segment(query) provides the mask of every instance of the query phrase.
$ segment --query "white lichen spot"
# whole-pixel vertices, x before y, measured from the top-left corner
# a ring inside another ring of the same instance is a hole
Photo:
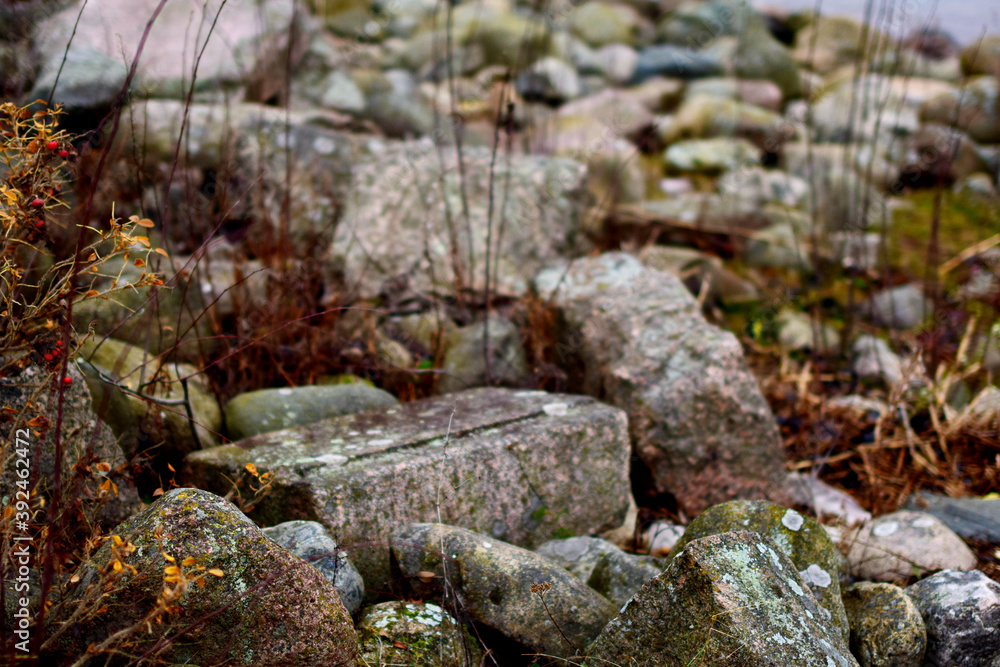
[[[566,416],[568,412],[568,405],[565,403],[551,403],[543,406],[543,411],[550,416]]]
[[[872,531],[872,535],[879,537],[886,537],[892,535],[898,531],[900,525],[895,521],[887,521],[874,527]]]
[[[349,436],[355,436],[360,435],[360,432],[358,431],[350,431],[346,434]]]
[[[933,518],[929,516],[924,516],[916,519],[912,522],[912,526],[918,528],[930,528],[934,526],[935,522]]]
[[[329,465],[342,465],[349,460],[346,456],[335,454],[326,454],[326,455],[315,457],[315,461]]]
[[[383,433],[382,429],[371,429],[367,431],[366,430],[366,435],[374,435]]]
[[[817,564],[811,564],[804,570],[800,572],[800,575],[806,583],[823,588],[828,588],[832,581],[831,575],[825,570]]]
[[[801,596],[804,594],[804,590],[798,585],[799,584],[790,578],[787,582],[789,586],[793,591],[797,595]]]
[[[374,440],[368,441],[368,445],[377,447],[391,445],[394,441],[391,439],[378,439]]]
[[[329,155],[335,152],[337,147],[335,142],[329,138],[325,137],[319,137],[314,141],[313,148],[318,154],[325,155]]]
[[[798,531],[803,526],[805,519],[801,514],[794,510],[788,510],[783,516],[781,521],[782,525],[792,531]]]
[[[293,392],[291,388],[282,388],[278,390],[278,394],[283,396],[292,394]]]
[[[492,546],[491,542],[485,541],[483,543],[482,541],[482,546],[487,549],[491,548]]]

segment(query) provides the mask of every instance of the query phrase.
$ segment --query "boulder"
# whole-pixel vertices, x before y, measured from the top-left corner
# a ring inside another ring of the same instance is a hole
[[[998,664],[1000,655],[1000,585],[978,570],[965,572],[948,569],[908,586],[905,590],[915,604],[923,618],[927,635],[925,664],[964,667],[992,666]]]
[[[904,510],[884,515],[856,529],[844,537],[849,547],[847,554],[848,567],[853,575],[866,580],[891,582],[944,569],[971,570],[977,566],[977,558],[955,533],[933,516],[925,513]]]
[[[770,538],[746,530],[709,536],[691,542],[675,557],[665,572],[646,583],[607,626],[587,652],[595,664],[640,665],[651,667],[685,667],[695,664],[761,667],[779,664],[788,667],[857,667],[839,630],[831,627],[795,566]]]
[[[1000,112],[998,112],[998,92],[996,76],[979,76],[973,78],[962,88],[955,88],[927,101],[920,110],[920,120],[925,123],[935,123],[953,126],[966,133],[974,141],[982,143],[993,143],[1000,142]]]
[[[419,597],[455,595],[472,619],[522,644],[532,651],[562,657],[579,655],[582,648],[596,637],[615,613],[615,606],[555,563],[540,555],[476,532],[444,525],[417,523],[393,531],[391,548],[393,564],[409,589]]]
[[[744,360],[741,348],[736,338],[704,321],[694,298],[674,275],[644,268],[636,258],[618,252],[576,260],[569,266],[555,266],[540,273],[535,280],[536,290],[543,299],[551,299],[564,323],[556,342],[556,362],[574,373],[570,380],[581,392],[601,397],[629,412],[629,427],[635,453],[651,475],[653,492],[671,493],[686,511],[697,512],[712,504],[736,497],[766,494],[782,482],[784,472],[783,453],[772,414]]]
[[[187,483],[224,493],[232,489],[232,479],[246,479],[245,466],[252,463],[258,474],[273,473],[269,494],[260,499],[252,515],[267,526],[294,519],[315,520],[327,527],[340,547],[346,549],[364,578],[369,596],[383,590],[390,579],[387,542],[393,529],[414,521],[445,521],[529,548],[561,534],[600,533],[623,525],[631,505],[626,414],[587,397],[495,389],[468,391],[337,418],[257,436],[189,456],[179,477]]]
[[[785,134],[795,132],[778,113],[736,100],[711,95],[689,94],[668,123],[663,123],[658,129],[658,138],[666,144],[689,138],[742,137],[761,145],[771,142],[771,152],[776,152],[779,142],[791,137]]]
[[[456,329],[450,334],[443,364],[444,375],[439,380],[438,388],[441,393],[448,393],[491,384],[514,386],[523,385],[529,374],[520,332],[517,326],[508,319],[497,316],[490,316],[487,321],[473,324]],[[488,337],[488,354],[485,349]]]
[[[405,665],[409,667],[474,667],[482,662],[482,651],[478,641],[443,608],[433,603],[394,601],[382,603],[366,608],[358,622],[359,658],[361,665]]]
[[[672,144],[665,152],[664,159],[668,169],[681,172],[697,172],[711,174],[757,166],[761,161],[763,153],[746,139],[713,138],[711,139],[695,139],[680,141]]]
[[[851,630],[851,649],[862,667],[923,667],[927,638],[923,620],[917,607],[903,589],[888,583],[859,582],[844,590],[843,600]]]
[[[1000,499],[968,498],[954,498],[923,491],[910,497],[905,508],[920,511],[933,515],[957,534],[965,539],[1000,544]],[[993,392],[998,392],[994,387]]]
[[[686,79],[719,76],[725,72],[724,64],[718,55],[671,45],[658,45],[645,47],[639,52],[639,56],[631,83],[639,84],[655,76],[662,76]]]
[[[613,4],[596,0],[591,0],[575,7],[568,16],[568,25],[572,33],[591,46],[597,48],[612,44],[634,44],[640,30],[642,22],[638,12],[626,4]]]
[[[536,552],[556,562],[619,607],[625,604],[646,581],[660,574],[665,563],[656,557],[628,553],[603,539],[595,537],[574,537],[549,541],[537,547]]]
[[[258,390],[237,395],[225,406],[225,416],[228,435],[231,440],[238,440],[255,435],[312,423],[333,417],[379,408],[391,407],[398,404],[397,399],[386,391],[360,383],[350,383],[337,385],[292,387]]]
[[[992,34],[983,37],[968,45],[961,53],[961,64],[963,73],[968,76],[979,75],[987,75],[1000,76],[1000,35]]]
[[[841,599],[840,579],[846,574],[844,559],[822,526],[814,520],[794,510],[764,501],[733,501],[711,507],[697,517],[688,527],[680,541],[672,548],[670,559],[676,558],[689,543],[707,536],[741,530],[753,531],[769,538],[794,564],[799,574],[823,610],[822,619],[833,632],[838,632],[846,646],[849,632],[847,619]]]
[[[119,526],[92,558],[77,568],[78,580],[46,617],[50,631],[72,622],[72,631],[63,633],[41,657],[49,664],[59,664],[84,654],[93,643],[99,644],[115,633],[136,625],[142,630],[129,636],[128,652],[139,655],[155,650],[159,659],[173,663],[209,663],[264,666],[295,665],[355,666],[358,644],[352,622],[334,587],[314,568],[265,537],[249,519],[228,501],[199,489],[181,488],[168,491],[157,502]],[[161,600],[175,611],[159,613],[160,623],[149,616]]]

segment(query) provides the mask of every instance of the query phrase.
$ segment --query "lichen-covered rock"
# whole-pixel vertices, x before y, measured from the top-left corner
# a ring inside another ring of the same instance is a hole
[[[394,567],[412,592],[420,597],[440,595],[448,584],[473,620],[494,629],[534,651],[559,656],[578,655],[581,649],[596,636],[615,613],[615,606],[555,563],[538,554],[469,530],[438,524],[412,524],[393,532],[390,544]]]
[[[845,573],[844,559],[823,527],[814,520],[795,511],[766,501],[732,501],[711,507],[697,517],[688,527],[683,536],[671,552],[671,561],[690,543],[703,537],[734,531],[752,531],[767,536],[794,563],[801,578],[807,585],[826,614],[816,622],[831,624],[841,635],[846,646],[849,631],[841,597],[840,579]]]
[[[924,623],[919,611],[912,601],[901,588],[888,583],[859,582],[844,590],[843,600],[851,630],[851,650],[862,667],[922,667],[927,640]]]
[[[110,338],[99,340],[89,339],[80,347],[80,357],[75,363],[83,373],[93,398],[93,408],[112,428],[121,439],[122,447],[129,457],[153,448],[179,458],[190,452],[217,444],[222,426],[222,413],[214,397],[195,367],[185,364],[164,363],[159,357],[146,353],[143,348]],[[147,398],[141,398],[115,385],[123,385]]]
[[[228,501],[198,489],[180,488],[166,493],[153,505],[115,529],[116,540],[109,540],[77,572],[81,580],[46,617],[51,631],[71,622],[72,627],[42,656],[50,664],[58,664],[84,653],[92,642],[100,643],[116,632],[138,625],[139,630],[130,637],[129,653],[139,655],[156,649],[157,658],[166,662],[266,666],[290,665],[349,666],[356,665],[357,642],[354,628],[335,588],[315,569],[265,537],[247,517]],[[177,591],[180,575],[189,580],[186,590],[171,601],[178,611],[162,615],[163,623],[145,623],[166,589]]]
[[[271,492],[261,499],[251,514],[266,526],[294,519],[317,520],[327,527],[339,545],[350,550],[351,560],[363,575],[369,595],[382,591],[391,579],[386,544],[392,529],[416,521],[445,521],[529,548],[563,533],[578,534],[600,533],[622,526],[631,506],[627,420],[625,413],[587,397],[493,388],[472,390],[331,419],[291,429],[269,433],[189,455],[178,477],[186,484],[227,494],[234,480],[247,480],[246,465],[252,463],[259,473],[272,472]]]
[[[276,389],[264,389],[237,395],[225,407],[226,425],[229,437],[234,440],[311,423],[338,416],[359,412],[370,409],[391,407],[398,404],[397,399],[383,390],[363,384],[339,384],[341,385],[292,387]]]
[[[674,275],[644,268],[638,260],[621,252],[575,260],[571,266],[556,266],[539,273],[534,284],[543,299],[551,298],[565,322],[556,345],[557,362],[576,373],[570,380],[582,392],[600,397],[627,410],[634,451],[651,473],[655,493],[671,493],[688,512],[697,512],[712,504],[738,497],[778,497],[784,474],[784,456],[772,414],[744,360],[742,350],[735,337],[705,322],[694,298]]]
[[[938,667],[975,667],[996,665],[1000,659],[1000,585],[978,570],[968,571],[945,570],[905,588],[906,593],[913,599],[923,618],[927,634],[926,664]]]
[[[644,583],[661,572],[664,564],[660,558],[628,553],[601,538],[581,536],[546,542],[537,548],[536,552],[558,563],[599,593],[619,607],[625,604]]]
[[[849,549],[847,553],[848,567],[853,575],[863,580],[892,582],[944,569],[971,570],[977,566],[977,558],[958,536],[932,514],[904,510],[881,516],[857,528],[845,537]]]
[[[527,287],[526,278],[550,261],[588,251],[591,246],[581,232],[578,217],[584,194],[585,166],[572,160],[539,156],[516,156],[494,162],[488,149],[470,148],[463,152],[464,178],[460,178],[454,151],[444,151],[442,164],[431,140],[379,143],[377,151],[359,157],[353,166],[351,184],[331,252],[342,259],[349,285],[356,283],[359,297],[377,297],[388,280],[420,291],[434,291],[453,297],[457,288],[486,288],[487,240],[490,244],[490,293],[520,296]],[[502,184],[503,196],[491,198],[491,183]],[[466,218],[463,201],[469,202]]]
[[[445,374],[439,381],[438,389],[444,394],[487,384],[518,386],[526,381],[528,373],[520,331],[516,325],[508,319],[491,315],[486,322],[479,322],[454,330],[449,336],[443,367]],[[488,361],[484,353],[487,340],[489,352]]]
[[[446,611],[436,604],[395,601],[374,605],[365,609],[358,623],[359,659],[361,665],[405,665],[409,667],[476,667],[481,664],[482,650],[475,638]]]
[[[920,110],[920,121],[925,122],[936,123],[954,126],[968,134],[972,140],[982,143],[992,143],[1000,141],[1000,114],[997,109],[998,85],[995,76],[979,76],[969,80],[967,84],[927,101]]]
[[[692,139],[673,143],[665,152],[664,159],[668,168],[676,171],[687,172],[702,172],[712,174],[717,174],[725,171],[741,169],[760,165],[763,152],[745,139],[718,138]]]
[[[346,550],[340,549],[326,528],[317,522],[309,521],[290,521],[268,528],[263,529],[263,533],[281,546],[319,570],[323,575],[336,589],[347,611],[353,615],[360,607],[364,596],[364,582],[360,574],[350,561]]]
[[[587,665],[632,665],[640,667],[687,667],[695,664],[752,667],[813,667],[820,665],[839,667],[858,667],[844,639],[823,620],[825,614],[799,574],[798,569],[770,538],[754,532],[738,531],[705,537],[690,543],[675,557],[665,572],[645,584],[589,648]]]

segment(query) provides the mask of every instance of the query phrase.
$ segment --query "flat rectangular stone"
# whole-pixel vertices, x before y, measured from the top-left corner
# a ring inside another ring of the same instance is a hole
[[[181,472],[182,482],[224,495],[232,489],[232,479],[248,480],[245,465],[251,462],[260,474],[273,472],[272,490],[249,515],[266,526],[294,519],[316,520],[326,525],[365,577],[368,590],[376,593],[389,579],[388,536],[394,528],[412,522],[440,522],[482,532],[529,549],[553,537],[593,534],[622,525],[632,501],[629,476],[630,446],[625,412],[588,397],[488,388],[447,395],[264,434],[189,455]],[[243,483],[240,494],[247,499],[249,491]]]

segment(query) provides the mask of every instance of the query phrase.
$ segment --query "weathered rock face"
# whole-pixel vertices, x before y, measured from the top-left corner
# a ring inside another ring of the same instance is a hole
[[[444,374],[439,381],[438,388],[441,393],[448,393],[489,384],[501,384],[509,386],[517,386],[525,382],[528,372],[520,331],[514,323],[504,318],[491,316],[486,324],[480,322],[456,329],[448,337],[448,347],[444,361]],[[484,355],[484,344],[488,338],[489,362]]]
[[[537,652],[559,656],[578,655],[584,646],[594,638],[615,614],[615,606],[555,563],[540,555],[468,530],[437,524],[414,524],[395,531],[392,536],[392,556],[394,566],[416,594],[422,597],[442,593],[448,585],[472,618]]]
[[[91,406],[91,397],[81,372],[70,363],[68,370],[69,384],[63,386],[62,420],[58,434],[61,441],[62,460],[57,462],[55,447],[58,396],[54,378],[39,366],[30,366],[18,376],[0,379],[0,405],[15,410],[16,418],[4,425],[0,456],[0,498],[5,506],[14,507],[18,498],[16,493],[25,489],[16,483],[25,479],[20,470],[30,470],[22,461],[37,467],[38,483],[34,488],[45,498],[51,490],[57,463],[60,468],[62,491],[67,499],[73,498],[88,521],[94,521],[108,531],[141,506],[135,486],[122,472],[126,460],[112,431],[106,424],[99,424]],[[111,468],[104,476],[88,473],[76,466],[79,461],[95,470],[94,464],[105,463]],[[110,488],[104,491],[98,490],[106,479],[117,486],[117,498]],[[34,406],[28,409],[28,400]]]
[[[936,517],[957,534],[968,539],[1000,544],[1000,500],[989,500],[978,498],[953,498],[928,492],[919,492],[908,499],[906,509],[926,512]]]
[[[389,579],[387,540],[394,528],[416,521],[441,521],[480,531],[530,549],[560,533],[589,534],[620,527],[630,507],[629,456],[626,416],[622,411],[581,396],[555,395],[543,392],[480,389],[342,417],[249,438],[238,443],[192,454],[180,475],[187,483],[225,493],[250,462],[260,473],[273,472],[272,492],[260,502],[253,515],[267,525],[298,518],[323,522],[363,574],[370,594],[381,590]]]
[[[259,88],[257,98],[263,101],[281,89],[266,91],[267,86],[278,86],[289,53],[295,62],[304,49],[303,26],[295,24],[294,3],[290,0],[238,0],[233,2],[181,0],[166,3],[150,29],[134,85],[136,90],[181,99],[186,95],[197,59],[197,91],[215,91],[224,86],[231,89],[247,86]],[[119,92],[147,25],[157,10],[158,0],[100,0],[88,3],[82,12],[75,4],[41,23],[36,30],[36,49],[43,57],[42,72],[31,95],[47,99],[68,43],[68,61],[77,64],[70,78],[64,69],[54,101],[65,101],[68,107],[90,107],[110,102]],[[116,72],[117,76],[109,78],[108,71]],[[290,48],[290,36],[297,38]]]
[[[469,632],[461,627],[447,611],[436,604],[397,601],[382,603],[366,608],[358,623],[360,663],[364,665],[406,665],[410,667],[462,667],[479,665],[482,658],[482,649]]]
[[[906,593],[912,598],[924,620],[927,634],[927,647],[924,664],[969,667],[983,665],[996,665],[1000,655],[1000,586],[980,571],[961,572],[954,570],[945,570],[905,588]]]
[[[844,559],[826,532],[820,524],[794,510],[763,501],[733,501],[711,507],[696,518],[689,526],[671,553],[678,554],[690,543],[706,536],[741,530],[753,531],[766,536],[794,563],[799,574],[825,612],[822,619],[832,631],[837,631],[846,645],[849,637],[848,622],[841,599],[840,577],[845,573]]]
[[[922,667],[927,640],[924,624],[919,611],[912,601],[900,587],[885,583],[859,582],[844,591],[844,602],[851,628],[851,649],[862,667]]]
[[[431,141],[379,143],[377,150],[354,165],[350,193],[330,252],[343,258],[348,286],[356,286],[358,297],[377,297],[386,282],[407,284],[417,290],[453,295],[458,287],[486,288],[487,240],[489,244],[490,292],[511,295],[522,294],[527,285],[526,277],[559,257],[574,256],[590,248],[579,227],[577,210],[584,192],[585,166],[567,159],[532,156],[517,156],[497,161],[493,167],[494,181],[492,208],[490,194],[491,155],[488,149],[469,149],[464,152],[464,186],[459,173],[454,150],[443,150],[443,166]],[[464,212],[463,197],[468,203],[468,217]]]
[[[609,253],[576,261],[567,269],[563,266],[545,270],[535,279],[536,289],[544,299],[552,295],[565,324],[557,344],[558,362],[568,368],[581,368],[580,390],[627,410],[634,451],[651,472],[655,492],[673,494],[687,511],[697,512],[712,504],[739,497],[775,494],[783,479],[783,455],[772,413],[747,368],[737,339],[704,321],[696,302],[676,276],[644,268],[637,260],[623,253]]]
[[[598,664],[637,665],[645,667],[684,667],[694,664],[717,665],[812,667],[816,665],[857,666],[839,632],[823,620],[825,615],[793,564],[770,539],[757,533],[742,531],[709,536],[689,543],[664,573],[646,583],[599,636],[587,653]]]
[[[971,570],[978,564],[976,557],[957,535],[935,517],[921,512],[899,511],[878,518],[858,528],[847,536],[847,542],[851,546],[846,556],[852,575],[871,581],[889,581],[904,580],[911,576],[944,569]]]
[[[140,654],[163,646],[158,658],[174,663],[213,662],[235,665],[356,665],[357,644],[353,625],[335,589],[317,570],[272,542],[232,504],[207,492],[194,489],[175,489],[162,496],[155,504],[118,527],[115,532],[123,541],[109,540],[78,572],[81,579],[48,618],[53,629],[67,622],[73,613],[88,604],[93,611],[80,617],[43,658],[53,665],[85,652],[91,642],[100,642],[115,632],[140,623],[155,607],[165,588],[177,589],[165,568],[176,567],[191,581],[185,593],[174,600],[180,611],[163,616],[164,624],[152,623],[152,634],[143,629],[131,636],[131,650]],[[102,598],[99,593],[115,561],[120,562],[120,571]],[[95,613],[102,604],[114,611]],[[191,630],[181,637],[174,636],[182,629]],[[204,586],[194,584],[196,576],[204,581]]]
[[[298,387],[260,390],[237,395],[226,405],[225,412],[227,430],[231,439],[238,440],[255,435],[312,423],[333,417],[381,407],[390,407],[399,403],[392,395],[380,389],[360,383],[338,385]]]

